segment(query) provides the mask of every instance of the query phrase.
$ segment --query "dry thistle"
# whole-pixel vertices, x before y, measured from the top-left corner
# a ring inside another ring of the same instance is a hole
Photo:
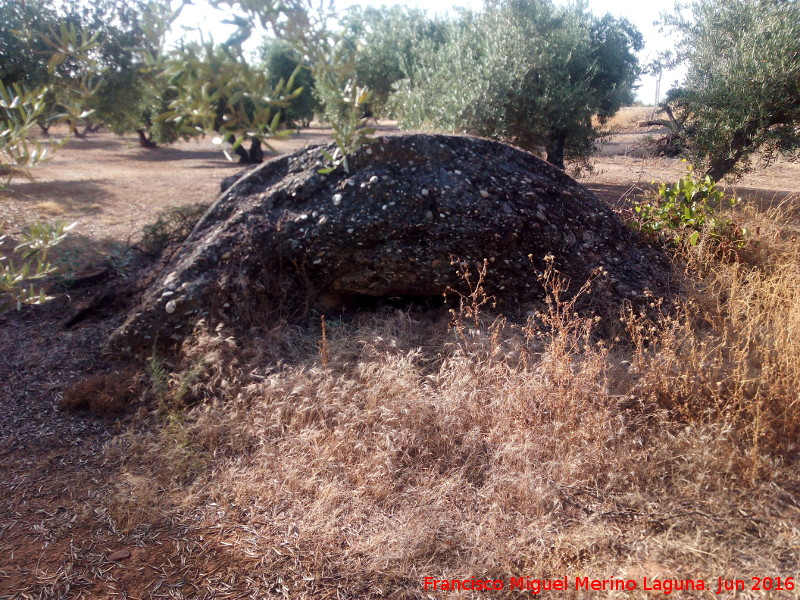
[[[321,339],[319,343],[319,353],[323,368],[327,369],[329,360],[329,352],[327,336],[327,330],[325,318],[324,313],[321,317]]]

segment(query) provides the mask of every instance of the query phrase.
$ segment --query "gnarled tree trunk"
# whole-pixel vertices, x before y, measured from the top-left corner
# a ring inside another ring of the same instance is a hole
[[[144,129],[136,129],[139,139],[139,143],[140,147],[151,149],[158,148],[157,144],[152,141],[151,136],[149,136]]]
[[[243,143],[236,147],[235,152],[239,158],[239,164],[259,164],[263,162],[264,156],[264,152],[260,140],[256,139],[251,140],[249,149],[245,148]],[[236,140],[232,134],[229,138],[229,142],[232,143]]]

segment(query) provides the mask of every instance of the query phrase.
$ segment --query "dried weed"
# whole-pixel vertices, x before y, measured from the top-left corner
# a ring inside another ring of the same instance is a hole
[[[184,349],[184,357],[169,385],[195,400],[173,407],[170,418],[127,439],[129,462],[163,490],[159,501],[177,507],[196,527],[215,531],[219,542],[257,561],[258,573],[269,573],[274,590],[291,589],[294,597],[426,597],[422,578],[594,576],[598,577],[731,578],[770,574],[792,576],[799,559],[797,444],[800,424],[796,390],[800,388],[800,257],[795,243],[762,225],[755,263],[718,260],[700,246],[681,259],[690,273],[683,310],[658,318],[634,314],[622,316],[629,341],[599,343],[593,335],[594,321],[576,316],[572,306],[559,299],[557,277],[547,280],[552,293],[548,310],[521,326],[471,310],[453,313],[455,325],[400,311],[325,322],[323,332],[281,328],[238,341],[224,331],[201,331]],[[780,228],[774,214],[759,217]]]
[[[139,397],[139,390],[141,383],[141,377],[135,369],[130,368],[122,371],[117,371],[93,375],[68,387],[59,402],[60,407],[67,410],[88,410],[97,415],[106,417],[126,412]]]

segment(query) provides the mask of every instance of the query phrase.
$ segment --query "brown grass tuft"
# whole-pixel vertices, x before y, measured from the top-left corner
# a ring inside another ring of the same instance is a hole
[[[133,369],[93,375],[68,387],[59,403],[60,408],[68,410],[88,410],[99,416],[109,416],[126,412],[137,398],[140,378]]]
[[[35,203],[35,208],[43,214],[47,216],[56,216],[64,214],[65,210],[63,206],[57,202],[50,200],[46,200]]]

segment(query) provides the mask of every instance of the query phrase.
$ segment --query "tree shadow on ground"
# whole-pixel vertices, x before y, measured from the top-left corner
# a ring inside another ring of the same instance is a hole
[[[729,186],[725,188],[726,194],[734,194],[748,204],[756,208],[761,212],[777,207],[783,204],[785,209],[789,211],[790,217],[794,219],[800,218],[800,195],[797,191],[781,190],[769,190],[746,187]]]
[[[655,192],[658,188],[653,185],[607,184],[591,183],[584,184],[584,186],[596,195],[608,205],[613,208],[619,208],[632,202],[639,201],[650,191]]]
[[[108,237],[98,239],[86,235],[70,232],[62,243],[53,250],[53,261],[67,276],[71,270],[104,263],[109,263],[117,267],[123,268],[132,258],[128,256],[132,251],[130,246],[137,240],[121,241]]]
[[[100,214],[103,210],[103,202],[109,195],[109,188],[116,183],[108,179],[88,179],[73,181],[35,181],[23,182],[19,181],[8,185],[5,192],[10,197],[21,202],[32,211],[39,209],[50,216],[55,217],[62,213],[77,212],[86,215]]]
[[[216,164],[208,166],[219,167],[234,164],[227,160],[221,151],[212,149],[187,150],[167,147],[161,147],[152,149],[142,149],[139,153],[126,157],[131,160],[149,162],[158,162],[188,160],[213,160]]]
[[[64,147],[72,150],[110,150],[131,145],[139,145],[135,139],[122,137],[121,136],[110,139],[86,138],[78,138],[72,137]]]

